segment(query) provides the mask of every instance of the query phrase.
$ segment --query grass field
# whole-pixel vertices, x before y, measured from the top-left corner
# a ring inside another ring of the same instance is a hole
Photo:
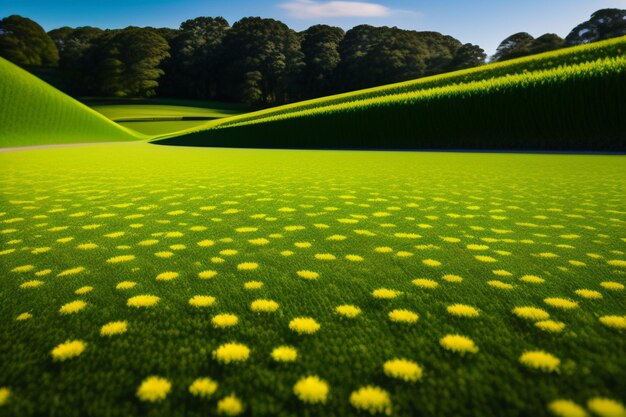
[[[623,416],[626,399],[626,309],[624,285],[626,281],[626,165],[622,156],[232,150],[163,147],[142,143],[0,153],[0,316],[0,414],[8,416],[201,416],[239,412],[251,416],[365,416],[375,414],[399,416],[586,416]]]
[[[0,57],[0,147],[77,143],[78,142],[108,142],[147,139],[147,137],[120,126],[93,110],[57,90],[34,76]]]

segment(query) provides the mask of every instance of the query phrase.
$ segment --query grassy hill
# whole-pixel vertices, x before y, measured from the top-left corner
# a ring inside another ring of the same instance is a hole
[[[203,129],[164,139],[158,143],[177,145],[290,148],[431,148],[624,150],[626,146],[625,96],[626,92],[626,37],[425,78],[292,104],[207,123]]]
[[[0,147],[7,147],[70,143],[127,141],[147,138],[147,137],[118,125],[99,113],[73,99],[24,70],[5,60],[0,57],[0,117]]]

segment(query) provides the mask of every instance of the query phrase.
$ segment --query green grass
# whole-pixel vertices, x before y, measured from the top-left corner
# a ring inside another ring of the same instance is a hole
[[[206,121],[198,120],[181,120],[179,121],[152,121],[130,122],[116,122],[122,126],[131,129],[146,135],[157,137],[173,134],[202,126],[206,124]]]
[[[596,396],[626,402],[626,331],[601,324],[600,316],[624,316],[626,163],[623,156],[575,156],[553,155],[232,150],[161,147],[140,143],[0,153],[0,316],[0,385],[11,392],[0,410],[2,416],[213,416],[219,400],[233,393],[243,402],[246,416],[368,416],[351,406],[350,393],[365,385],[375,385],[390,393],[394,416],[548,416],[548,404],[557,399],[570,399],[583,407]],[[294,396],[293,385],[306,375],[318,375],[331,387],[325,404],[307,405]],[[549,333],[510,312],[521,305],[539,307],[565,326],[560,333]],[[384,374],[383,363],[394,358],[407,358],[423,367],[423,377],[415,383],[394,379]],[[157,403],[143,402],[135,395],[142,381],[153,374],[165,378],[173,385],[164,401]],[[560,359],[557,372],[544,372],[523,366],[518,359],[527,350],[543,350]],[[211,354],[221,344],[236,341],[251,348],[247,362],[222,365]],[[462,355],[442,349],[439,340],[447,334],[461,334],[474,340],[479,352]],[[77,339],[88,344],[82,355],[60,362],[52,359],[51,351],[62,342]],[[206,400],[191,395],[188,387],[198,377],[210,377],[219,384],[217,391]],[[322,326],[315,334],[301,336],[289,329],[291,319],[300,316],[312,317]],[[269,353],[279,345],[291,345],[299,351],[295,363],[275,363]],[[126,306],[128,298],[145,293],[161,298],[153,308],[138,309]],[[393,323],[387,315],[394,309],[408,309],[420,315],[415,324]],[[446,308],[457,302],[475,307],[480,315],[474,318],[453,317]],[[275,313],[252,313],[250,303],[257,299],[274,299],[280,306]],[[238,315],[238,325],[225,329],[214,328],[210,320],[220,312]],[[103,324],[122,320],[128,323],[128,332],[108,337],[99,335]],[[339,316],[334,308],[345,303],[360,307],[362,313],[353,320]],[[217,302],[208,308],[193,308],[187,301],[195,295],[214,296]],[[565,310],[548,305],[544,300],[553,296],[577,302],[576,308]],[[77,299],[88,303],[76,314],[60,315],[60,307]],[[376,299],[371,292],[382,287],[402,292],[391,300]],[[585,299],[575,292],[583,288],[599,292],[601,299]],[[318,279],[306,280],[296,274],[303,269],[319,273]],[[433,289],[411,283],[420,277],[438,284]],[[169,282],[155,279],[167,270],[180,275]],[[134,289],[115,289],[122,280],[136,282]],[[520,279],[526,275],[541,277],[543,283],[530,283]],[[258,269],[242,270],[237,266],[247,262],[258,263]],[[262,281],[261,289],[247,290],[245,282]],[[199,279],[200,271],[216,271],[211,279]],[[24,282],[42,281],[37,288],[22,288]],[[461,283],[446,280],[448,273],[462,277]],[[315,254],[333,254],[334,260],[320,260]],[[20,321],[15,318],[27,311],[33,317]],[[511,286],[507,289],[492,286],[496,280]],[[81,295],[74,291],[87,286],[94,289]]]
[[[626,110],[624,98],[626,83],[626,37],[572,48],[402,83],[292,104],[207,123],[203,129],[166,140],[161,143],[201,146],[273,147],[414,148],[533,149],[626,150],[626,123],[622,116]]]
[[[98,113],[57,90],[34,76],[5,60],[0,57],[0,147],[6,147],[87,142],[128,141],[147,138],[145,136],[119,126]]]

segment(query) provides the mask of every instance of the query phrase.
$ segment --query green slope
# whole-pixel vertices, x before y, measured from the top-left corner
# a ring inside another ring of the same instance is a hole
[[[107,142],[146,139],[147,137],[120,126],[95,111],[57,90],[24,70],[5,60],[0,57],[0,147],[8,147],[89,142]]]
[[[626,111],[624,96],[626,92],[626,36],[606,41],[391,85],[337,95],[274,108],[207,123],[203,129],[195,129],[177,137],[162,138],[161,144],[204,146],[270,147],[413,148],[544,149],[623,150],[626,146],[626,123],[621,115]]]

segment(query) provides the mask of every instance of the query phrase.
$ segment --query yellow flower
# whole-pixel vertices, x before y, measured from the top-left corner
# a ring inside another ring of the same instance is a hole
[[[415,313],[409,310],[403,309],[396,309],[387,314],[391,321],[411,324],[417,322],[419,316]]]
[[[203,240],[197,243],[197,245],[201,247],[207,247],[212,246],[216,243],[214,241],[210,240]]]
[[[355,306],[351,305],[343,305],[336,307],[335,311],[341,315],[345,317],[352,318],[354,318],[360,314],[361,314],[361,309]]]
[[[159,297],[151,295],[138,295],[140,296],[135,296],[128,299],[127,304],[128,306],[137,308],[144,307],[151,307],[157,304],[160,299]]]
[[[63,305],[58,312],[64,315],[77,313],[86,307],[87,303],[81,300],[77,300],[72,302]]]
[[[358,255],[349,254],[344,257],[349,261],[356,262],[360,262],[364,261],[364,258]]]
[[[116,289],[121,290],[131,289],[132,288],[136,286],[136,283],[134,282],[128,281],[124,281],[122,282],[121,282],[116,285]]]
[[[240,227],[235,229],[235,231],[239,233],[250,233],[255,232],[259,229],[256,227]]]
[[[421,262],[424,264],[424,265],[432,267],[437,267],[442,265],[442,263],[436,260],[430,259],[426,259]]]
[[[223,256],[233,256],[239,253],[238,252],[238,251],[234,249],[227,249],[219,251],[221,252],[218,253]]]
[[[447,307],[448,313],[456,316],[463,317],[476,317],[479,315],[479,311],[475,308],[471,306],[462,304],[455,304]]]
[[[77,268],[73,268],[65,270],[56,275],[59,277],[61,277],[70,275],[74,275],[82,272],[86,270],[85,269],[84,267],[75,267]]]
[[[75,294],[79,295],[83,295],[88,293],[92,291],[93,289],[93,287],[89,286],[83,286],[75,291]]]
[[[487,282],[488,285],[494,288],[503,289],[509,290],[514,288],[513,285],[497,280],[492,280]]]
[[[260,289],[263,285],[263,282],[255,281],[249,281],[245,283],[244,284],[244,288],[248,290]]]
[[[54,348],[51,353],[54,361],[62,361],[79,356],[86,348],[87,344],[80,340],[72,340],[61,344]]]
[[[609,290],[613,290],[617,291],[622,290],[624,289],[624,285],[620,283],[608,281],[609,282],[601,282],[600,285],[604,288]]]
[[[599,319],[602,324],[608,327],[610,327],[618,329],[626,329],[626,316],[621,316],[612,315],[608,316],[604,316]]]
[[[561,322],[550,320],[542,320],[544,321],[539,321],[535,323],[535,326],[545,331],[556,333],[561,332],[565,326],[565,324]]]
[[[161,281],[169,281],[175,279],[179,277],[179,273],[170,271],[166,271],[168,272],[164,272],[157,275],[156,280]]]
[[[241,414],[243,411],[243,404],[236,396],[232,394],[220,400],[217,404],[217,409],[218,413],[230,416],[235,416]]]
[[[33,280],[25,282],[21,284],[20,283],[20,288],[25,288],[23,289],[30,288],[36,288],[44,284],[44,281],[38,280]]]
[[[319,273],[307,270],[300,270],[302,271],[297,271],[297,275],[302,278],[310,280],[314,280],[318,278],[319,277]]]
[[[530,320],[535,321],[545,320],[549,318],[549,313],[541,309],[533,307],[515,307],[512,311],[515,315],[521,318]]]
[[[390,247],[376,247],[374,250],[375,252],[380,253],[389,253],[393,252],[393,249]]]
[[[626,267],[626,260],[608,260],[607,262],[609,265],[621,267]]]
[[[213,357],[219,362],[224,364],[228,364],[232,362],[240,362],[245,361],[249,358],[250,350],[247,346],[237,343],[227,343],[220,346],[215,350],[213,352]]]
[[[191,298],[188,302],[190,305],[198,308],[210,306],[214,304],[216,300],[215,297],[203,295],[196,295]]]
[[[620,402],[606,398],[596,397],[591,399],[587,403],[587,407],[594,413],[601,417],[626,417],[626,409]]]
[[[218,387],[218,383],[210,378],[198,378],[189,386],[189,391],[192,395],[204,398],[208,398],[215,393]]]
[[[329,253],[325,253],[321,254],[315,254],[314,257],[319,260],[335,260],[336,258],[335,256]]]
[[[356,408],[360,410],[369,412],[371,414],[381,413],[388,415],[392,415],[392,406],[390,396],[388,392],[378,387],[372,386],[366,386],[358,389],[357,391],[353,391],[350,396],[350,403]]]
[[[398,238],[409,239],[417,239],[422,237],[421,235],[413,233],[406,233],[398,232],[400,233],[395,233],[394,236]]]
[[[550,306],[557,308],[564,309],[570,309],[577,308],[578,304],[576,302],[566,299],[554,297],[552,298],[546,298],[545,297],[544,302]]]
[[[475,259],[482,262],[486,262],[490,263],[497,262],[497,259],[494,258],[490,256],[478,255],[474,257],[476,258]]]
[[[18,321],[20,321],[27,320],[33,317],[31,313],[25,312],[20,314],[16,317],[17,322]]]
[[[500,276],[510,276],[514,275],[510,272],[505,270],[494,270],[491,272],[495,275]]]
[[[294,386],[293,392],[302,402],[313,404],[320,403],[325,404],[329,390],[329,385],[323,380],[316,376],[302,377]]]
[[[414,362],[404,359],[394,359],[385,362],[383,367],[386,375],[394,378],[401,379],[408,382],[415,382],[421,379],[423,372],[422,368]]]
[[[297,351],[294,347],[288,346],[280,346],[272,350],[271,356],[274,360],[278,362],[294,362],[297,358]]]
[[[383,288],[373,290],[372,294],[375,298],[382,299],[392,299],[397,297],[402,294],[400,291]]]
[[[253,312],[267,312],[267,313],[276,311],[279,307],[278,303],[272,300],[259,299],[252,302],[250,307]]]
[[[466,248],[470,250],[475,250],[479,251],[488,250],[489,248],[489,246],[485,245],[473,244],[469,244],[465,246],[467,247]]]
[[[106,263],[118,263],[131,261],[135,259],[135,255],[119,255],[121,256],[117,256],[107,259]]]
[[[406,251],[398,251],[396,254],[397,257],[409,257],[413,256],[413,253]]]
[[[445,335],[440,341],[440,345],[445,349],[454,352],[462,354],[467,353],[477,353],[479,349],[475,345],[473,341],[469,338],[461,335]]]
[[[439,284],[436,281],[428,279],[423,278],[419,278],[412,281],[412,283],[416,286],[423,288],[432,289],[437,288]]]
[[[212,323],[215,328],[225,328],[233,326],[237,324],[239,320],[237,316],[232,314],[220,314],[213,317]]]
[[[560,364],[560,360],[554,356],[546,352],[542,351],[528,351],[523,353],[519,360],[524,365],[528,367],[540,370],[546,372],[552,372],[557,370]]]
[[[297,242],[293,245],[299,248],[306,249],[304,248],[309,248],[313,245],[309,242]]]
[[[139,242],[138,245],[141,246],[150,246],[159,243],[159,241],[155,239],[147,239],[149,240],[144,240]]]
[[[136,395],[140,400],[150,402],[158,402],[164,400],[167,396],[171,389],[171,383],[166,379],[156,376],[150,376],[143,381],[137,391]]]
[[[281,255],[286,257],[294,255],[294,252],[289,250],[284,250],[286,251],[281,251],[280,253]]]
[[[316,322],[313,318],[307,317],[298,317],[291,320],[289,324],[289,328],[294,331],[301,335],[304,334],[312,334],[316,332],[320,329],[320,324]]]
[[[19,266],[12,269],[11,272],[15,272],[20,273],[27,272],[31,271],[35,269],[35,266],[33,265],[22,265],[24,266]]]
[[[462,282],[463,280],[463,278],[457,275],[449,274],[445,274],[447,275],[442,276],[442,279],[448,282],[457,283]]]
[[[10,396],[11,392],[8,388],[4,387],[1,387],[0,390],[0,406],[2,406],[6,404],[7,403]]]
[[[206,270],[199,273],[198,272],[198,277],[201,279],[209,279],[214,277],[218,274],[216,273],[218,272],[210,270]]]
[[[168,251],[159,251],[161,252],[156,252],[154,255],[161,258],[169,258],[175,255],[173,254],[175,253]]]
[[[529,283],[533,283],[538,284],[543,283],[546,281],[545,280],[537,276],[531,275],[525,275],[520,278],[521,281]]]
[[[125,321],[117,321],[115,322],[111,322],[102,326],[101,330],[100,332],[101,336],[110,336],[127,332],[128,323]]]
[[[246,262],[238,264],[237,269],[240,270],[254,270],[258,268],[258,263],[250,262]]]
[[[555,415],[559,417],[587,417],[588,415],[584,409],[580,406],[574,402],[569,400],[554,400],[548,404],[548,409]]]
[[[591,299],[600,299],[602,298],[602,294],[600,292],[592,290],[586,289],[580,289],[575,291],[576,294],[584,298]]]

